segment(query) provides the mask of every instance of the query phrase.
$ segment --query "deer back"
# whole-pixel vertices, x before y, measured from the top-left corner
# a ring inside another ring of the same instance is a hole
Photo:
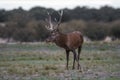
[[[69,33],[67,35],[67,43],[66,43],[69,49],[75,49],[82,45],[83,41],[83,37],[81,33],[82,32],[77,31],[73,31],[75,32]]]

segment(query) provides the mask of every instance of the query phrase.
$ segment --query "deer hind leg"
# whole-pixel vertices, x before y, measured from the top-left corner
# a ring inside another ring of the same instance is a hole
[[[77,68],[81,70],[81,67],[79,61],[80,59],[80,55],[82,46],[81,45],[78,49],[78,67]]]
[[[74,50],[72,50],[74,56],[72,57],[74,57],[73,62],[73,68],[71,69],[75,69],[75,60],[78,61],[76,51]]]
[[[67,50],[66,51],[66,59],[67,61],[66,68],[68,71],[68,67],[69,59],[69,52],[71,51]]]

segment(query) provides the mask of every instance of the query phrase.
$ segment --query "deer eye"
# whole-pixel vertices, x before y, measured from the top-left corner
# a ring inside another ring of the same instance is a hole
[[[54,35],[55,34],[53,30],[51,33],[51,35]]]
[[[60,30],[56,29],[55,28],[54,32],[58,32]]]

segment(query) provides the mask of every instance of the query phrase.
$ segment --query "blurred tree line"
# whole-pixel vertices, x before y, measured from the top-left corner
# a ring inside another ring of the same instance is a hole
[[[69,32],[76,30],[77,30],[81,31],[84,35],[88,37],[92,40],[101,40],[105,38],[107,36],[112,36],[116,38],[120,38],[120,9],[116,9],[108,6],[104,6],[99,9],[93,9],[95,8],[90,9],[86,7],[77,7],[71,10],[72,9],[63,9],[64,11],[62,22],[60,29],[64,32],[66,33]],[[45,19],[48,17],[47,12],[52,13],[52,17],[58,19],[59,19],[59,16],[55,10],[50,8],[49,9],[41,7],[35,7],[29,10],[30,11],[25,10],[20,7],[20,8],[12,10],[7,11],[2,9],[0,9],[0,37],[3,38],[8,39],[8,41],[11,39],[15,39],[13,40],[23,42],[36,41],[42,41],[48,37],[49,36],[49,32],[45,27],[46,24]]]

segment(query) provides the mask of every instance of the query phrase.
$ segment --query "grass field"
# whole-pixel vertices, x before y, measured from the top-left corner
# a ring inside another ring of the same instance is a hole
[[[72,70],[73,53],[70,54],[69,70],[66,70],[65,67],[66,63],[65,52],[64,50],[58,47],[53,44],[40,43],[36,43],[30,44],[32,43],[16,44],[0,44],[0,80],[120,80],[120,43],[118,40],[117,42],[107,43],[96,42],[88,43],[84,43],[81,54],[80,63],[82,68],[82,72],[80,72],[77,70]]]

